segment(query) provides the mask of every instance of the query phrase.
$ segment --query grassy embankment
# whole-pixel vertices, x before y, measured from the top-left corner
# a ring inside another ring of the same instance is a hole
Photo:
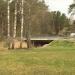
[[[49,47],[41,48],[26,50],[1,50],[0,53],[0,75],[75,75],[75,47],[70,45],[73,43],[69,44],[70,43],[66,44],[65,43],[63,44],[60,45],[64,45],[62,46],[58,46],[61,44],[58,44],[54,43],[57,45],[53,45],[53,42]]]

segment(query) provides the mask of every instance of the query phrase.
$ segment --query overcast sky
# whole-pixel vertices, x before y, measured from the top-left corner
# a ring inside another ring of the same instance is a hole
[[[68,17],[68,11],[69,5],[73,3],[73,0],[45,0],[46,4],[49,5],[49,9],[53,11],[57,11],[57,10],[61,11],[61,12],[66,14]]]

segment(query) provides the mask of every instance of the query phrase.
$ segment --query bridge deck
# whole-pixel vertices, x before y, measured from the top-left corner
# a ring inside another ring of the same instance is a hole
[[[75,38],[67,37],[32,37],[29,39],[33,41],[34,40],[39,41],[37,40],[42,40],[40,41],[44,40],[46,41],[47,40],[75,40]],[[26,38],[22,39],[25,40],[26,40]]]

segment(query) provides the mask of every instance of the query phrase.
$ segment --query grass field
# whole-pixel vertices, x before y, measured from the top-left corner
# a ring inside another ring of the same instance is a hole
[[[37,48],[36,50],[36,48],[28,50],[0,50],[0,75],[75,75],[75,47],[47,47],[45,48]]]

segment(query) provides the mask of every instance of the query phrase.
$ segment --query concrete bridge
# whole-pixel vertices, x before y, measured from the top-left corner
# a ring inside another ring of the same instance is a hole
[[[42,37],[38,36],[36,37],[32,37],[30,38],[32,45],[37,46],[42,46],[46,44],[48,44],[54,40],[74,40],[75,38],[70,37],[66,37],[56,36],[40,36]],[[26,38],[23,38],[24,41],[26,41]]]
[[[32,37],[30,38],[31,42],[32,45],[36,47],[46,45],[44,44],[48,44],[54,40],[75,40],[75,38],[71,37],[67,37],[55,36],[38,36],[36,37]],[[23,48],[27,48],[27,43],[26,38],[23,38],[22,47]],[[19,40],[15,40],[15,48],[19,48],[20,46],[20,41]],[[12,43],[11,46],[12,48]]]

